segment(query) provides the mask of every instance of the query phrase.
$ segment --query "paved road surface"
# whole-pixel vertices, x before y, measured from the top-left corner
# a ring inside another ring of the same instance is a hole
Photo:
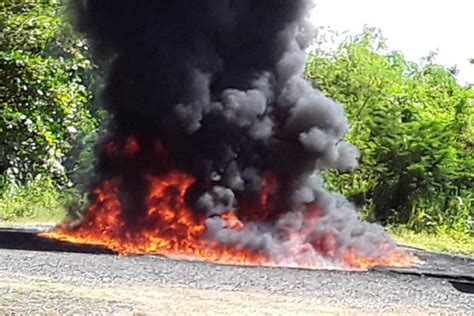
[[[159,257],[121,257],[117,256],[11,250],[0,249],[0,312],[5,313],[18,313],[65,314],[92,312],[98,313],[162,315],[296,315],[347,314],[364,315],[368,313],[409,314],[437,314],[441,312],[474,315],[474,295],[458,292],[446,281],[414,276],[374,272],[359,273],[314,271],[279,268],[221,266],[203,262],[177,261]]]

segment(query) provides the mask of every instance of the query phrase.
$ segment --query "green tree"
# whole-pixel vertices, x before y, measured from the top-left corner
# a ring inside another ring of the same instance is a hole
[[[317,84],[324,92],[345,105],[346,111],[353,125],[348,139],[361,150],[361,164],[359,169],[349,174],[328,173],[329,185],[349,196],[373,219],[386,223],[400,223],[407,224],[416,229],[450,229],[474,235],[473,210],[474,165],[473,148],[473,90],[459,85],[451,71],[435,63],[435,55],[431,54],[420,63],[408,62],[400,52],[386,52],[383,37],[374,29],[366,29],[364,33],[344,41],[335,51],[318,49],[311,55],[307,68],[307,76]]]
[[[7,183],[26,183],[30,180],[42,177],[50,177],[60,184],[68,181],[65,163],[68,152],[83,139],[84,135],[91,135],[97,126],[97,120],[88,107],[92,96],[87,85],[90,83],[92,66],[86,55],[87,46],[73,31],[66,17],[64,4],[60,1],[28,0],[10,0],[0,2],[0,179]]]

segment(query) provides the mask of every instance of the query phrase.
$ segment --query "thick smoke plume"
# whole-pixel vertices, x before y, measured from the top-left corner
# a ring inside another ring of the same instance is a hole
[[[222,244],[264,253],[275,261],[290,264],[295,256],[305,256],[323,266],[327,263],[326,254],[330,253],[332,258],[349,250],[372,257],[381,255],[381,245],[392,245],[391,241],[379,226],[359,221],[356,211],[342,196],[326,191],[321,177],[315,170],[333,168],[345,171],[357,166],[358,150],[343,140],[349,126],[341,105],[324,95],[304,78],[305,50],[315,31],[305,17],[311,8],[310,0],[79,0],[73,3],[77,28],[88,37],[93,47],[95,60],[106,72],[103,101],[112,118],[108,135],[103,145],[99,145],[96,171],[99,180],[118,177],[122,180],[119,191],[124,216],[129,223],[138,223],[146,210],[145,202],[149,184],[146,175],[159,175],[168,171],[155,155],[156,140],[167,150],[173,168],[193,176],[196,180],[186,194],[186,202],[196,218],[205,218],[206,232],[202,237]],[[114,156],[107,145],[112,142],[141,151],[136,155]],[[222,215],[231,210],[245,225],[243,229],[229,229]],[[127,142],[131,135],[138,144]]]

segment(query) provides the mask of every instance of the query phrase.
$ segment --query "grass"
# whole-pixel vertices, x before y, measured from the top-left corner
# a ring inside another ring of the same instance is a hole
[[[471,236],[454,232],[450,232],[445,230],[440,230],[436,233],[428,232],[415,232],[402,226],[398,226],[396,227],[390,227],[389,231],[393,238],[400,244],[429,250],[438,252],[456,254],[474,256],[474,236]]]
[[[15,186],[11,185],[0,187],[0,221],[9,222],[18,222],[22,223],[31,222],[58,222],[63,220],[67,212],[66,206],[72,197],[72,193],[67,191],[61,191],[55,188],[48,179],[37,181],[27,186]]]

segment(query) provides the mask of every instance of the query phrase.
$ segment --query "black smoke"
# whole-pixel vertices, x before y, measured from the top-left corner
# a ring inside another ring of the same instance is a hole
[[[170,155],[174,168],[195,176],[196,182],[188,192],[187,201],[197,217],[206,216],[207,236],[224,244],[261,250],[276,258],[287,258],[288,243],[321,243],[328,234],[335,237],[329,241],[341,252],[349,247],[367,254],[376,255],[374,245],[391,242],[379,226],[360,222],[354,208],[341,196],[327,192],[320,176],[315,170],[330,168],[349,170],[357,165],[358,150],[342,140],[349,127],[341,105],[326,97],[303,78],[306,57],[305,50],[315,31],[305,18],[312,6],[309,0],[76,0],[72,4],[75,13],[77,29],[86,35],[93,47],[95,61],[106,71],[103,101],[112,118],[106,142],[125,143],[128,136],[136,137],[140,144],[140,155],[124,158],[111,157],[101,145],[98,151],[97,175],[101,179],[119,176],[124,179],[120,190],[124,213],[129,221],[138,221],[145,209],[144,202],[148,187],[145,175],[169,172],[154,156],[153,145],[159,139]],[[259,217],[258,201],[267,172],[273,174],[279,185],[272,197],[270,209],[263,219]],[[302,230],[309,205],[317,205],[322,217],[317,224],[297,240],[283,237]],[[245,231],[227,230],[219,215],[230,208],[247,221]],[[306,254],[319,260],[320,256],[314,249]]]

